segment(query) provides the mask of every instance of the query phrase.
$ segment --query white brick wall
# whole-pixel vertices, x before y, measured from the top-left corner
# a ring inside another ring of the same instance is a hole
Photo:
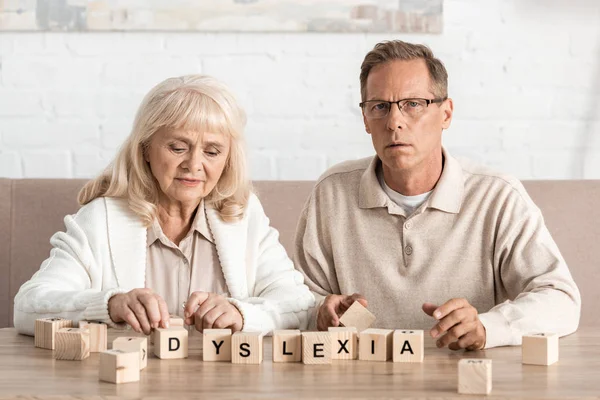
[[[249,114],[247,137],[251,174],[254,179],[315,179],[329,166],[343,160],[373,154],[369,135],[364,132],[359,111],[359,66],[366,52],[378,41],[394,38],[427,43],[446,64],[450,77],[450,93],[455,101],[455,119],[450,130],[444,133],[444,144],[456,155],[470,157],[523,179],[600,178],[600,2],[596,0],[445,0],[445,32],[440,35],[134,33],[0,33],[0,177],[93,177],[109,162],[128,133],[136,109],[145,92],[165,77],[198,72],[215,75],[233,87]]]

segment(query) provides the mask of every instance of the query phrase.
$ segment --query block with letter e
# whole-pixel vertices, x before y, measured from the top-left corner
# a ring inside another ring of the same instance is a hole
[[[275,330],[273,333],[273,362],[298,362],[302,361],[302,336],[300,330]]]
[[[261,364],[263,360],[263,334],[259,332],[235,332],[231,338],[231,353],[232,363],[239,364]]]
[[[161,359],[179,359],[188,357],[188,331],[181,327],[176,327],[172,328],[157,328],[155,331],[155,335],[154,354]]]
[[[231,361],[232,359],[231,353],[232,347],[232,333],[231,329],[203,329],[203,361]]]
[[[302,359],[303,363],[308,365],[317,364],[332,364],[331,335],[329,332],[302,332],[302,346],[303,354]]]

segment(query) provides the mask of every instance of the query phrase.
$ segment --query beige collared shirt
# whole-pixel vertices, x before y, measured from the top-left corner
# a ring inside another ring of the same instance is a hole
[[[203,200],[198,207],[190,230],[177,247],[163,232],[157,218],[147,230],[147,240],[146,287],[152,289],[166,301],[170,314],[183,316],[183,310],[182,303],[186,301],[191,293],[195,291],[202,291],[220,294],[227,293],[227,287],[221,266],[217,254],[215,243],[207,221]]]
[[[445,162],[442,174],[429,198],[409,215],[385,193],[377,179],[378,157],[346,162],[333,167],[321,177],[306,204],[299,221],[295,245],[295,265],[305,276],[305,282],[320,301],[328,294],[345,294],[360,293],[368,299],[370,309],[377,317],[375,327],[397,329],[431,329],[436,322],[422,311],[421,306],[425,301],[440,305],[452,298],[465,298],[477,309],[487,334],[486,347],[520,344],[523,333],[552,332],[562,335],[574,332],[578,325],[581,302],[580,293],[561,254],[546,227],[541,213],[518,180],[492,171],[482,166],[454,159],[444,150]]]

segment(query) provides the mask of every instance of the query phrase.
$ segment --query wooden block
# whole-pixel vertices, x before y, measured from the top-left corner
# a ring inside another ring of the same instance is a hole
[[[492,387],[492,359],[461,359],[458,364],[458,393],[463,394],[487,394],[491,393]]]
[[[176,315],[170,315],[169,326],[169,328],[178,327],[184,328],[184,320],[180,317]],[[155,330],[154,328],[148,336],[149,338],[150,344],[154,344],[155,338]]]
[[[256,332],[237,332],[232,335],[231,340],[232,347],[231,348],[232,363],[241,364],[261,364],[263,360],[263,334]]]
[[[188,357],[188,331],[181,327],[176,327],[167,329],[157,328],[155,334],[154,354],[161,359],[179,359]]]
[[[308,365],[319,364],[332,364],[332,349],[331,336],[329,332],[302,332],[302,343],[303,355],[302,359],[303,363]]]
[[[359,334],[359,360],[372,361],[386,361],[392,358],[393,344],[393,335],[394,331],[390,329],[366,329]]]
[[[552,333],[538,333],[540,334],[524,335],[522,339],[522,364],[545,365],[551,365],[559,360],[559,335]]]
[[[146,368],[148,356],[147,351],[147,338],[143,337],[119,337],[114,340],[112,346],[113,350],[121,350],[124,352],[135,352],[139,353],[139,365],[140,369]]]
[[[331,336],[332,348],[332,359],[337,359],[354,360],[358,358],[358,340],[357,329],[354,327],[329,327],[329,332]]]
[[[424,356],[424,330],[395,330],[393,337],[393,362],[409,362],[407,363],[423,362]]]
[[[35,320],[34,334],[35,336],[34,342],[36,347],[53,350],[55,349],[55,334],[59,329],[67,327],[72,327],[73,325],[72,321],[61,318],[44,318]]]
[[[362,331],[369,328],[374,322],[377,318],[375,316],[357,301],[355,301],[341,317],[339,322],[345,327],[356,327],[358,332]]]
[[[113,349],[100,353],[100,361],[99,378],[100,380],[117,384],[131,382],[136,382],[140,380],[140,357],[138,352],[127,352],[117,349]]]
[[[273,362],[298,362],[302,361],[302,336],[300,330],[274,330],[272,342],[273,346]]]
[[[92,321],[79,321],[79,327],[90,330],[90,352],[101,352],[107,350],[107,330],[108,326],[102,322]]]
[[[232,333],[231,329],[203,329],[203,361],[231,361],[232,359],[231,353],[232,345]]]
[[[90,333],[88,329],[80,328],[61,328],[56,332],[55,339],[55,347],[54,358],[58,360],[75,360],[79,361],[89,357],[90,351]]]

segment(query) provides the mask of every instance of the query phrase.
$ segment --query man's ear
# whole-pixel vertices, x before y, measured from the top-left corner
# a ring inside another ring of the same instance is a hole
[[[453,102],[451,98],[448,98],[442,105],[442,114],[443,112],[442,127],[444,129],[448,129],[450,126],[452,120],[453,112]]]
[[[363,113],[363,120],[366,132],[367,132],[370,136],[371,132],[367,118],[366,118]]]

